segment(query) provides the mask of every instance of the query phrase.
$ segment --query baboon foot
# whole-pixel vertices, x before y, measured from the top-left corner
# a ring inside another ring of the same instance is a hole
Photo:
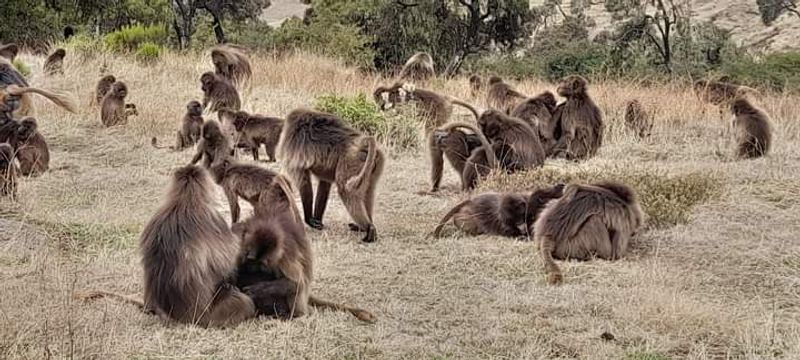
[[[549,274],[548,279],[549,284],[554,285],[558,285],[562,283],[563,281],[563,277],[561,273],[553,273]]]
[[[365,231],[362,227],[357,224],[353,223],[349,223],[348,226],[348,227],[350,231],[359,232],[363,232]]]
[[[306,224],[310,226],[312,228],[317,230],[321,230],[325,227],[324,226],[321,220],[315,219],[314,218],[306,220]]]
[[[366,230],[366,234],[362,240],[364,242],[371,243],[376,241],[377,239],[377,233],[375,228],[371,223]]]

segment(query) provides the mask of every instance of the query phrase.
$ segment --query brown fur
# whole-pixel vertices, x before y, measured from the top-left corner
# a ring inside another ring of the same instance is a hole
[[[555,134],[555,123],[553,116],[556,106],[556,100],[554,94],[548,91],[546,91],[536,96],[526,99],[518,104],[511,112],[511,116],[521,119],[528,123],[538,135],[541,144],[546,155],[549,155],[556,143]]]
[[[212,120],[204,123],[201,131],[202,137],[198,143],[195,156],[191,160],[190,165],[195,165],[202,157],[203,161],[203,167],[207,169],[217,161],[221,161],[233,155],[233,150],[229,139],[222,133],[221,128],[218,122]]]
[[[481,92],[483,89],[484,85],[483,80],[479,75],[475,74],[474,74],[469,77],[470,94],[474,98],[478,97]]]
[[[126,125],[128,121],[128,117],[135,114],[135,106],[129,106],[133,104],[126,104],[125,100],[128,94],[127,84],[117,81],[112,86],[108,93],[104,97],[101,103],[101,122],[107,127],[119,125]]]
[[[404,65],[398,77],[399,81],[423,82],[435,77],[435,72],[433,60],[429,54],[422,52],[418,52],[408,59],[408,60]]]
[[[77,109],[75,103],[67,95],[60,93],[33,87],[23,87],[13,84],[8,86],[4,89],[0,90],[0,102],[5,102],[5,98],[10,96],[19,98],[18,104],[13,113],[15,117],[27,116],[33,112],[33,103],[30,94],[37,94],[42,96],[49,100],[58,106],[72,113],[76,113]]]
[[[473,106],[463,101],[428,90],[414,87],[412,84],[402,83],[397,83],[388,88],[380,87],[375,90],[374,95],[380,107],[384,109],[390,104],[395,106],[401,103],[408,102],[415,102],[417,105],[417,116],[424,120],[424,127],[427,134],[448,122],[452,116],[453,110],[453,105],[458,105],[470,111],[477,120],[479,115],[477,109]],[[389,93],[389,103],[383,100],[382,95],[385,91]]]
[[[16,199],[17,193],[17,170],[15,162],[14,164],[15,153],[14,148],[7,143],[0,143],[0,196],[7,196],[12,199]]]
[[[222,109],[240,110],[241,106],[241,101],[238,92],[231,82],[225,78],[217,75],[212,72],[206,72],[200,78],[201,84],[201,88],[204,94],[203,101],[203,108],[211,112],[216,112]]]
[[[259,203],[262,193],[268,190],[273,180],[277,173],[267,169],[254,165],[244,164],[234,162],[230,157],[217,162],[213,165],[209,169],[215,182],[223,188],[231,210],[231,218],[233,223],[239,222],[240,216],[240,208],[238,202],[240,197],[249,202],[255,208]]]
[[[500,160],[505,170],[512,172],[543,166],[545,158],[545,153],[538,136],[532,127],[522,120],[509,116],[497,110],[488,110],[482,114],[478,121],[478,125],[485,136],[494,144],[505,146],[504,156]]]
[[[140,249],[143,258],[144,278],[144,301],[138,305],[169,320],[206,327],[220,327],[233,326],[256,316],[256,309],[252,300],[228,282],[235,274],[240,245],[222,217],[214,208],[213,186],[205,171],[199,167],[190,165],[177,170],[173,176],[171,188],[163,205],[144,228],[140,238]],[[81,298],[107,297],[106,293],[89,293],[75,296]],[[131,299],[122,297],[127,302],[137,303]]]
[[[698,80],[693,85],[693,90],[700,100],[706,103],[719,106],[728,106],[738,97],[746,95],[749,93],[758,93],[755,89],[722,81],[702,80]]]
[[[269,161],[272,162],[276,161],[275,153],[284,123],[283,119],[275,117],[269,117],[256,114],[249,114],[243,111],[231,111],[226,109],[220,111],[220,115],[226,122],[230,122],[233,126],[237,135],[238,143],[244,145],[250,149],[253,156],[254,160],[259,161],[259,148],[264,145]]]
[[[92,98],[93,104],[101,104],[104,97],[111,89],[116,80],[115,76],[111,75],[107,75],[98,80],[96,85],[95,92],[93,99]]]
[[[761,157],[767,155],[770,150],[772,143],[772,131],[769,116],[761,109],[756,107],[748,100],[744,98],[734,100],[731,106],[731,110],[734,116],[732,123],[736,136],[737,148],[737,157],[741,159]]]
[[[250,82],[253,73],[251,67],[249,59],[241,48],[227,44],[214,46],[211,51],[211,55],[212,61],[215,67],[215,73],[236,85],[241,86]]]
[[[431,134],[429,147],[432,166],[431,177],[432,186],[430,192],[438,192],[441,181],[443,170],[443,155],[451,165],[459,174],[463,174],[466,162],[474,150],[481,147],[485,150],[492,149],[488,141],[479,130],[472,125],[464,123],[450,123],[443,127],[436,130]],[[470,130],[473,134],[468,134],[462,131],[462,129]],[[466,185],[462,183],[462,190]]]
[[[45,74],[51,75],[58,74],[63,74],[63,61],[66,55],[65,49],[60,48],[55,50],[52,54],[48,56],[43,66],[43,70]]]
[[[382,173],[385,159],[374,138],[360,134],[334,115],[302,109],[297,109],[290,113],[285,122],[279,153],[285,168],[291,176],[300,193],[303,205],[305,223],[312,227],[320,230],[323,226],[322,219],[326,207],[331,184],[335,183],[339,194],[347,210],[355,222],[350,229],[367,232],[362,241],[371,242],[376,240],[376,232],[373,222],[373,206],[378,181]],[[315,204],[312,207],[313,190],[311,180],[311,174],[319,180]]]
[[[554,117],[562,132],[554,149],[555,154],[571,160],[584,160],[595,156],[603,141],[605,127],[601,111],[588,94],[587,89],[588,80],[576,75],[565,77],[558,88],[558,94],[566,98],[566,101],[557,107]]]
[[[569,259],[588,260],[594,257],[609,260],[620,259],[626,255],[631,241],[642,224],[643,214],[632,189],[625,185],[611,182],[605,182],[592,185],[567,185],[563,197],[548,204],[534,225],[534,236],[539,245],[542,258],[551,284],[563,282],[563,277],[554,259],[564,260]]]
[[[176,132],[176,138],[175,145],[168,147],[172,150],[179,151],[193,146],[201,139],[201,130],[204,123],[204,120],[202,116],[202,105],[197,101],[191,101],[186,105],[187,110],[181,121],[181,129]],[[152,146],[159,148],[164,148],[164,146],[159,146],[157,138],[153,137],[151,141]]]
[[[650,137],[652,127],[653,126],[651,114],[647,111],[638,99],[628,100],[626,104],[624,118],[626,127],[640,138]]]
[[[38,126],[36,118],[28,117],[21,120],[15,137],[11,140],[11,144],[16,151],[16,156],[19,163],[19,167],[20,173],[24,176],[38,176],[49,170],[49,159],[50,161],[49,149],[44,137],[38,131]]]
[[[486,96],[486,103],[489,108],[497,110],[507,114],[511,112],[520,102],[528,97],[513,88],[510,84],[506,83],[498,77],[491,77]]]
[[[19,48],[17,45],[13,43],[9,43],[9,44],[0,45],[0,57],[6,58],[6,59],[10,61],[14,61],[14,60],[18,54],[19,50]]]

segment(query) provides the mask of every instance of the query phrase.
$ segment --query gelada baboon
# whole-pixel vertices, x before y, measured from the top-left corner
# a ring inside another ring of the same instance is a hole
[[[643,215],[633,190],[624,184],[612,182],[602,182],[591,185],[582,185],[570,184],[565,188],[563,197],[548,204],[534,225],[534,237],[539,246],[540,251],[548,276],[549,283],[556,284],[563,281],[563,277],[554,259],[563,260],[571,259],[588,260],[594,257],[609,260],[621,259],[627,253],[631,239],[642,225]]]
[[[191,160],[190,165],[194,165],[203,158],[203,167],[207,169],[217,161],[221,161],[229,157],[233,156],[233,150],[229,139],[222,132],[218,122],[211,120],[204,123],[202,129],[202,136],[198,144],[195,155]]]
[[[309,305],[317,307],[350,312],[360,320],[368,322],[375,322],[375,316],[364,310],[334,303],[316,298],[310,294],[310,286],[313,279],[313,251],[304,231],[303,226],[293,200],[291,188],[283,176],[278,175],[261,195],[262,204],[256,207],[256,215],[243,223],[234,225],[234,231],[242,240],[242,250],[237,275],[237,285],[253,299],[259,314],[286,319],[302,316],[307,313]],[[264,215],[262,208],[267,208],[269,213]]]
[[[231,214],[232,223],[237,223],[240,218],[240,207],[237,201],[240,197],[249,202],[255,208],[261,200],[261,194],[269,189],[273,179],[278,174],[273,171],[254,165],[238,163],[234,162],[232,158],[225,158],[211,165],[209,170],[215,182],[222,187],[229,203]]]
[[[7,143],[0,143],[0,196],[7,196],[15,199],[17,195],[17,186],[16,182],[17,172],[16,165],[14,162],[14,156],[15,152],[12,146]]]
[[[569,160],[583,160],[595,156],[602,143],[605,129],[601,111],[588,94],[587,89],[587,80],[580,76],[572,75],[562,80],[557,91],[560,96],[565,97],[566,101],[558,106],[554,116],[562,133],[554,149],[554,153]]]
[[[51,75],[56,74],[63,74],[63,61],[66,55],[65,49],[60,48],[55,50],[52,54],[48,56],[43,66],[43,70],[45,74]]]
[[[243,111],[232,111],[227,109],[219,110],[219,115],[223,122],[232,124],[235,131],[239,143],[244,145],[251,150],[254,160],[258,161],[259,157],[258,153],[261,145],[264,145],[268,157],[268,161],[272,162],[276,161],[275,153],[280,137],[284,123],[282,118],[264,116],[256,114],[249,114]]]
[[[478,124],[482,132],[492,143],[505,146],[504,156],[499,160],[505,170],[511,172],[542,166],[546,157],[538,135],[530,125],[523,121],[505,114],[497,110],[488,110],[482,114],[478,120]]]
[[[125,99],[128,94],[128,89],[125,83],[117,81],[112,86],[108,93],[104,97],[101,103],[101,123],[107,127],[127,124],[129,116],[136,114],[136,107],[125,103]]]
[[[140,249],[144,274],[144,302],[105,292],[91,292],[83,294],[76,294],[76,298],[87,299],[102,297],[111,297],[135,304],[147,311],[157,313],[162,319],[208,327],[221,327],[232,326],[256,316],[255,305],[251,299],[229,282],[235,277],[240,251],[240,244],[221,215],[216,211],[213,185],[206,172],[199,167],[190,165],[179,169],[174,173],[171,187],[162,206],[145,227],[140,237]]]
[[[546,155],[549,155],[556,142],[556,123],[553,118],[557,104],[555,97],[550,91],[546,91],[536,96],[526,99],[518,104],[511,112],[511,116],[526,121],[534,130],[538,136]]]
[[[432,166],[431,177],[431,193],[438,192],[441,181],[443,172],[444,162],[443,157],[446,157],[451,166],[456,170],[459,175],[463,174],[466,161],[475,149],[482,147],[486,151],[491,151],[492,148],[488,141],[479,130],[472,125],[464,123],[457,122],[450,123],[434,131],[431,135],[432,142],[429,149]],[[469,130],[472,133],[468,133],[463,130]],[[465,184],[462,183],[462,190]]]
[[[296,109],[289,114],[285,122],[279,153],[285,168],[292,178],[300,193],[302,202],[305,222],[314,229],[323,229],[322,221],[332,183],[336,184],[337,190],[345,206],[355,223],[350,225],[351,230],[367,232],[361,241],[372,242],[376,240],[376,230],[373,223],[373,208],[377,183],[382,173],[385,159],[374,138],[360,134],[351,128],[335,115],[303,109]],[[312,205],[314,195],[311,180],[311,174],[319,179],[315,203]]]
[[[44,137],[38,131],[38,125],[36,119],[28,116],[20,121],[16,134],[10,142],[16,151],[16,157],[19,163],[19,167],[20,173],[24,176],[38,176],[49,170],[49,149]]]
[[[399,81],[423,82],[435,76],[434,62],[431,56],[424,52],[418,52],[408,59],[401,71],[398,77]]]
[[[547,188],[541,188],[533,191],[527,201],[526,220],[526,227],[528,231],[528,237],[533,239],[534,229],[533,225],[538,218],[545,207],[550,201],[562,197],[565,186],[563,183],[559,183],[554,186]]]
[[[416,111],[418,117],[422,118],[424,122],[424,128],[427,134],[448,122],[453,112],[453,105],[458,105],[470,111],[476,119],[479,115],[477,109],[473,106],[460,100],[428,90],[415,87],[412,83],[396,83],[389,88],[381,87],[377,88],[374,93],[375,98],[379,106],[383,109],[387,108],[388,103],[379,95],[385,92],[389,93],[389,101],[396,101],[390,105],[395,105],[406,102],[415,102],[417,105]]]
[[[33,87],[24,87],[12,84],[0,90],[0,102],[9,105],[13,108],[13,113],[14,117],[20,117],[29,115],[33,110],[33,104],[29,94],[37,94],[46,98],[58,106],[72,113],[76,113],[77,109],[73,101],[67,95]]]
[[[764,156],[770,151],[772,140],[772,131],[769,117],[765,111],[754,106],[750,101],[745,98],[740,98],[733,101],[731,108],[734,118],[732,122],[736,138],[737,146],[737,157],[741,159],[748,158],[755,158]]]
[[[193,146],[201,139],[201,130],[204,123],[204,120],[202,116],[202,105],[197,101],[190,101],[186,107],[187,110],[181,121],[181,129],[176,132],[176,140],[175,145],[168,147],[172,150],[179,151]],[[157,138],[153,137],[151,140],[151,144],[157,148],[166,148],[163,146],[159,146],[157,143]]]
[[[92,100],[93,104],[101,104],[104,97],[111,89],[116,80],[115,76],[111,75],[104,76],[97,82],[94,96]]]
[[[702,102],[722,107],[726,107],[727,106],[738,97],[744,96],[750,94],[758,94],[757,90],[749,87],[734,84],[723,81],[703,80],[694,81],[693,88],[694,92]]]
[[[489,81],[489,83],[486,98],[486,103],[489,108],[497,110],[507,114],[511,112],[516,106],[520,102],[528,97],[517,91],[509,84],[505,82],[500,78],[496,76],[492,76]]]
[[[231,82],[223,77],[219,76],[212,72],[205,72],[200,79],[202,85],[201,88],[204,94],[203,101],[203,108],[211,112],[216,112],[222,109],[240,110],[241,102],[238,92]]]
[[[241,48],[227,44],[214,46],[211,51],[211,55],[212,61],[215,67],[215,73],[236,85],[240,86],[244,84],[249,83],[252,76],[252,71],[249,59]]]
[[[651,115],[644,107],[638,99],[633,99],[626,102],[624,118],[626,128],[635,133],[640,138],[650,137],[652,126]]]
[[[474,74],[469,77],[468,82],[469,80],[470,92],[472,97],[475,98],[478,96],[483,89],[484,83],[483,85],[483,80],[479,75],[475,74]]]

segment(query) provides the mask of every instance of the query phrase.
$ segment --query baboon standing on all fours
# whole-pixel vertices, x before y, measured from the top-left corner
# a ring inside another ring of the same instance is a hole
[[[63,74],[63,61],[66,55],[65,49],[60,48],[55,50],[52,54],[48,56],[43,66],[43,70],[45,74],[50,75],[59,74]]]
[[[381,109],[385,109],[387,102],[383,100],[382,93],[388,93],[389,102],[396,101],[391,105],[396,105],[400,102],[415,102],[417,105],[417,116],[423,119],[425,132],[428,134],[438,127],[443,125],[449,121],[452,115],[454,105],[460,106],[471,112],[476,119],[479,115],[475,107],[467,103],[449,96],[439,94],[434,91],[418,88],[412,84],[406,83],[397,83],[388,88],[384,87],[378,87],[373,94],[377,103]]]
[[[17,193],[17,170],[14,161],[14,156],[15,152],[12,146],[7,143],[0,143],[0,196],[7,196],[16,199]]]
[[[564,103],[558,105],[554,117],[561,129],[561,136],[554,149],[554,154],[564,157],[569,160],[584,160],[595,156],[603,141],[605,127],[601,111],[588,94],[587,89],[587,80],[581,76],[573,75],[565,78],[560,84],[557,91],[559,95],[567,98]]]
[[[327,203],[331,185],[335,183],[341,199],[355,223],[350,225],[351,230],[367,232],[361,241],[374,242],[377,237],[373,219],[373,209],[377,184],[383,170],[385,159],[374,138],[360,134],[334,115],[297,108],[288,115],[285,123],[279,152],[285,168],[299,189],[303,206],[305,223],[316,229],[323,229],[322,220]],[[315,201],[310,175],[319,179]]]
[[[714,105],[719,107],[720,117],[724,114],[725,110],[736,98],[747,95],[749,93],[758,93],[755,89],[722,81],[703,80],[699,80],[693,83],[693,89],[698,98],[703,102]]]
[[[433,59],[429,54],[422,52],[418,52],[408,59],[401,71],[398,77],[399,81],[422,82],[426,81],[435,76],[435,72]]]
[[[225,78],[232,83],[239,86],[249,82],[252,76],[252,70],[249,59],[242,49],[228,44],[214,46],[211,51],[211,56],[215,69],[216,74]]]
[[[238,144],[242,144],[250,149],[254,160],[259,161],[258,151],[263,144],[268,157],[268,161],[272,162],[276,161],[275,153],[280,137],[284,123],[282,118],[264,116],[256,114],[249,114],[243,111],[232,111],[225,109],[218,112],[224,123],[232,124],[237,136]]]
[[[751,104],[746,98],[735,99],[731,106],[731,110],[734,116],[732,123],[737,141],[737,157],[742,159],[747,158],[755,158],[764,156],[770,151],[772,140],[772,132],[769,117],[764,111]]]
[[[643,214],[633,190],[625,185],[612,182],[603,182],[591,185],[578,185],[572,184],[567,186],[562,197],[549,203],[534,224],[534,237],[539,246],[541,256],[548,274],[548,281],[552,284],[563,282],[563,275],[553,259],[563,260],[572,259],[589,260],[595,257],[608,260],[620,259],[626,255],[631,241],[642,224]]]
[[[203,169],[190,165],[179,169],[174,173],[171,187],[162,206],[145,227],[140,237],[140,246],[144,276],[144,302],[107,292],[92,292],[84,294],[75,294],[77,298],[89,299],[101,297],[113,297],[132,303],[165,319],[205,327],[221,327],[232,326],[256,316],[256,310],[252,299],[228,282],[235,276],[241,246],[223,218],[215,209],[213,184]]]
[[[626,127],[640,138],[644,138],[650,136],[653,123],[651,122],[652,116],[644,107],[638,99],[634,99],[626,102],[624,119]]]
[[[489,79],[486,100],[486,105],[490,108],[498,110],[504,113],[508,114],[522,101],[527,98],[525,95],[517,91],[510,85],[504,82],[500,77],[493,76]]]
[[[219,76],[212,72],[206,72],[200,77],[201,84],[201,88],[204,94],[203,101],[203,108],[211,112],[216,112],[222,109],[240,110],[241,106],[241,101],[238,93],[236,89],[230,81],[223,77]]]

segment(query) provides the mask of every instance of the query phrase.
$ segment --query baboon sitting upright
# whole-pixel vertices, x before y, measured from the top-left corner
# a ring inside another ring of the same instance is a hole
[[[60,48],[55,50],[52,54],[48,56],[43,66],[43,72],[49,75],[59,74],[63,74],[63,61],[66,55],[65,49]]]
[[[736,136],[737,146],[737,157],[741,159],[750,158],[755,158],[764,156],[770,151],[772,140],[772,132],[769,117],[763,110],[756,107],[750,103],[750,101],[744,98],[739,98],[734,101],[731,106],[731,110],[734,116],[732,123]]]
[[[573,75],[565,78],[558,87],[558,94],[566,98],[566,101],[557,107],[554,117],[561,129],[561,136],[554,149],[554,153],[569,160],[584,160],[595,156],[603,141],[605,127],[600,108],[596,105],[587,92],[587,80],[580,76]]]

